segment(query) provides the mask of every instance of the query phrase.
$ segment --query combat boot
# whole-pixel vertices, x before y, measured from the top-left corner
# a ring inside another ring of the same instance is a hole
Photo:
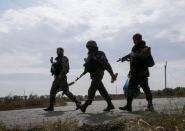
[[[110,102],[107,107],[108,108],[106,108],[102,111],[109,111],[113,109],[115,109],[114,106],[111,101]]]
[[[119,107],[120,110],[125,110],[131,112],[132,112],[132,108],[133,107],[129,106],[125,105],[127,106]]]
[[[146,109],[145,110],[145,111],[149,111],[154,112],[154,108],[155,107],[151,106]]]
[[[86,105],[82,105],[80,108],[80,110],[84,113],[85,113],[87,106]]]
[[[131,100],[127,98],[127,104],[125,106],[121,107],[118,108],[121,110],[125,110],[131,112],[132,112],[132,100]]]
[[[91,100],[87,100],[82,106],[80,105],[79,107],[82,112],[85,113],[86,109],[88,106],[89,105],[93,102]]]
[[[53,104],[49,104],[51,105],[47,108],[43,109],[45,111],[54,111],[54,107]]]
[[[148,102],[147,110],[146,108],[145,111],[149,111],[153,112],[154,110],[154,108],[151,100],[149,101]]]
[[[76,110],[80,109],[81,105],[81,102],[77,101],[79,102],[75,102],[76,104]]]
[[[102,111],[109,111],[115,109],[113,105],[108,105],[107,108],[106,108]]]

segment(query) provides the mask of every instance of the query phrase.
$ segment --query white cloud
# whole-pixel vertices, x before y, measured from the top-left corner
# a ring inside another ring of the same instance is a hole
[[[65,47],[65,54],[69,57],[71,66],[71,74],[69,74],[69,80],[71,80],[82,71],[78,69],[82,67],[83,59],[86,55],[85,44],[87,40],[92,39],[97,40],[101,50],[105,51],[114,68],[120,75],[117,83],[110,85],[110,78],[107,74],[104,81],[107,87],[110,92],[115,92],[113,86],[123,87],[122,86],[124,78],[125,81],[129,66],[124,64],[124,66],[115,64],[113,61],[122,55],[130,51],[132,45],[127,44],[132,42],[131,38],[134,32],[141,32],[148,43],[152,43],[151,47],[156,59],[157,66],[151,69],[151,78],[150,78],[152,89],[158,89],[163,88],[163,67],[159,62],[166,60],[171,61],[178,58],[178,61],[172,62],[169,68],[170,74],[174,74],[174,77],[179,79],[181,85],[185,85],[183,82],[184,75],[182,71],[185,65],[183,56],[185,55],[183,51],[185,39],[185,25],[184,27],[185,16],[184,12],[185,6],[184,0],[172,1],[174,0],[144,0],[140,1],[136,0],[108,0],[93,0],[95,1],[87,0],[40,0],[39,5],[35,4],[24,8],[15,8],[4,10],[0,15],[0,60],[1,58],[0,69],[1,74],[20,73],[43,74],[48,75],[49,71],[49,57],[55,54],[55,49],[59,46]],[[85,87],[83,93],[88,91],[89,78],[85,77],[75,86],[78,88]],[[72,88],[73,92],[80,93],[79,89]],[[174,87],[179,83],[175,82],[170,84]],[[122,92],[121,87],[118,91]],[[15,84],[19,85],[19,81]]]
[[[177,22],[176,19],[172,18],[176,17],[184,19],[182,12],[185,6],[183,0],[177,2],[164,0],[140,1],[134,1],[118,0],[120,1],[109,0],[108,2],[104,0],[100,1],[99,0],[91,1],[89,0],[85,1],[81,0],[79,1],[71,0],[67,1],[51,0],[46,0],[42,5],[30,7],[24,9],[14,10],[12,9],[7,11],[1,16],[0,23],[1,23],[0,28],[2,32],[6,32],[12,29],[16,29],[20,30],[23,29],[32,28],[39,25],[37,24],[47,23],[58,31],[61,32],[66,29],[70,29],[74,26],[85,25],[89,27],[87,31],[81,32],[75,36],[74,36],[76,40],[80,40],[85,39],[85,40],[99,38],[105,34],[108,35],[108,40],[111,36],[107,34],[113,35],[117,33],[124,28],[131,27],[138,24],[152,24],[163,25],[168,23],[170,26],[162,28],[158,36],[163,37],[164,35],[173,34],[174,30],[179,32],[180,36],[178,34],[174,37],[180,41],[184,41],[183,33],[184,31],[183,20]],[[163,30],[167,30],[165,34]],[[182,31],[178,31],[179,28]],[[176,24],[173,23],[174,20]]]
[[[15,54],[13,55],[6,53],[5,53],[1,55],[0,56],[1,61],[0,62],[0,70],[1,74],[6,74],[23,73],[45,73],[45,75],[48,71],[48,69],[43,67],[40,67],[34,68],[35,65],[39,65],[41,62],[40,54],[31,55],[24,52],[25,53],[15,52],[17,53],[13,53]]]
[[[0,20],[0,32],[9,33],[10,31],[17,30],[24,30],[28,28],[32,28],[34,27],[37,22],[38,24],[39,18],[34,15],[30,12],[29,13],[29,9],[25,10],[27,9],[21,9],[17,10],[9,9],[11,10],[7,10],[4,14],[1,15]]]

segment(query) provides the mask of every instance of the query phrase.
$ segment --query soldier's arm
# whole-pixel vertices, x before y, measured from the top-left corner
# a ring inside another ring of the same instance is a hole
[[[130,52],[129,54],[121,58],[121,60],[122,62],[130,59]]]
[[[106,57],[104,53],[102,53],[99,59],[99,61],[104,68],[108,71],[111,76],[115,75],[114,74],[111,66]]]
[[[66,75],[68,73],[69,69],[69,61],[67,57],[64,57],[62,61],[61,62],[62,66],[62,70],[60,74],[62,75]]]

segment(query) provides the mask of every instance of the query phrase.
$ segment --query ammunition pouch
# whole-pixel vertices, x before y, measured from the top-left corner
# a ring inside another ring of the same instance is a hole
[[[50,69],[52,75],[59,75],[62,70],[62,65],[58,62],[54,62],[56,63],[52,63],[51,67],[51,71]]]
[[[97,69],[101,69],[104,70],[103,66],[101,64],[98,60],[91,60],[89,61],[84,64],[85,70],[86,71],[90,73],[92,73],[96,72]]]

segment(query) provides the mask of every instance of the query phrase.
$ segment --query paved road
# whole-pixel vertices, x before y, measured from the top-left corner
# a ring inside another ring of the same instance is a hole
[[[30,109],[20,110],[4,111],[0,111],[0,121],[6,123],[9,127],[13,127],[17,126],[26,129],[33,127],[37,125],[42,125],[46,123],[48,121],[55,121],[59,119],[63,120],[64,119],[73,119],[78,120],[80,124],[87,123],[95,124],[99,123],[103,123],[107,122],[116,118],[130,119],[136,117],[140,117],[150,112],[144,112],[144,108],[146,108],[146,100],[142,99],[135,99],[133,103],[133,113],[124,112],[119,110],[118,107],[126,104],[126,100],[114,100],[113,103],[114,104],[116,109],[110,112],[105,112],[101,111],[106,107],[106,105],[105,101],[94,101],[92,105],[87,108],[86,113],[81,113],[80,110],[75,111],[75,107],[74,103],[69,102],[67,106],[61,107],[56,107],[54,112],[46,112],[41,109],[43,108]],[[154,99],[154,106],[156,111],[158,112],[176,109],[182,109],[185,104],[185,98],[161,98],[159,99]]]

